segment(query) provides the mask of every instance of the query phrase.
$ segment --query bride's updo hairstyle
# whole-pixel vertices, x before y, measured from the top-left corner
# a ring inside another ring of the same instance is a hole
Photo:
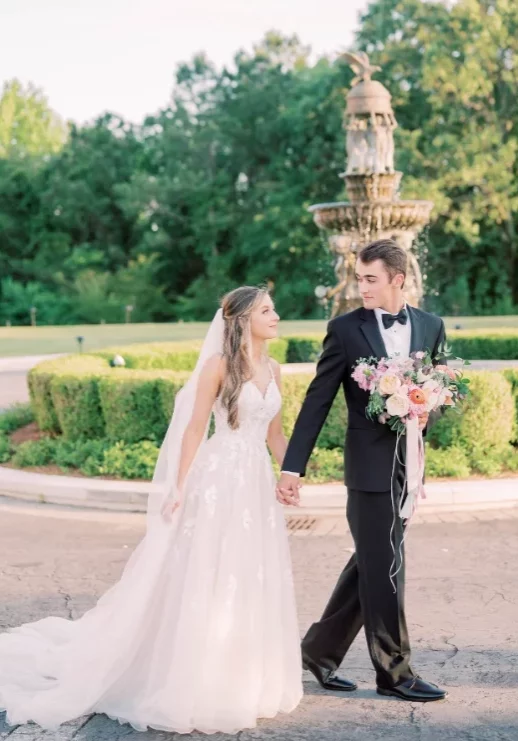
[[[255,307],[259,304],[268,293],[267,289],[250,286],[244,286],[231,291],[222,298],[221,305],[225,324],[224,333],[223,353],[226,361],[226,373],[221,392],[221,402],[228,412],[228,423],[231,429],[237,429],[239,425],[238,418],[238,400],[244,383],[252,378],[250,316]]]

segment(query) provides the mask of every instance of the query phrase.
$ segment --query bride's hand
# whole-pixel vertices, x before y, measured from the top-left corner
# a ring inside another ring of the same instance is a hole
[[[176,491],[171,497],[168,497],[162,506],[161,510],[161,514],[163,518],[166,522],[171,522],[174,514],[181,504],[182,498],[180,492]]]

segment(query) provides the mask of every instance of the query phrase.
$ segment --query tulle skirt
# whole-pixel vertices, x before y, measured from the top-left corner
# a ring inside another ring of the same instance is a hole
[[[75,621],[50,616],[0,635],[0,708],[7,710],[7,723],[19,724],[32,720],[48,730],[87,713],[104,713],[139,730],[150,728],[181,733],[194,731],[234,733],[255,726],[258,719],[294,710],[302,696],[301,655],[288,541],[282,509],[274,495],[275,482],[265,444],[246,445],[235,436],[215,435],[202,446],[188,478],[184,503],[171,523],[156,523],[132,554],[119,581],[81,618]]]

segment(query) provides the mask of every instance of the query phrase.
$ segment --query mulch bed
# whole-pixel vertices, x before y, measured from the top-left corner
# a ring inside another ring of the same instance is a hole
[[[17,446],[26,441],[36,441],[49,436],[49,434],[40,430],[37,426],[37,422],[33,422],[16,430],[10,435],[10,439],[13,445]]]

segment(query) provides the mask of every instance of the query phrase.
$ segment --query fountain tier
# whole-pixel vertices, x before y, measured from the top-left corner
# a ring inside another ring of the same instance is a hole
[[[405,288],[406,299],[413,305],[418,305],[423,295],[421,271],[412,246],[415,237],[429,221],[433,203],[425,200],[398,200],[398,190],[403,173],[394,170],[394,149],[393,132],[397,124],[391,105],[391,95],[381,83],[371,80],[371,74],[380,68],[371,65],[366,54],[360,52],[356,54],[343,54],[357,74],[348,93],[345,119],[347,158],[347,170],[342,175],[350,201],[315,204],[309,208],[318,227],[329,232],[328,242],[335,259],[336,286],[327,289],[319,288],[318,293],[325,303],[332,299],[332,316],[342,313],[361,305],[354,273],[357,252],[369,242],[383,238],[392,238],[407,250],[409,264]]]

